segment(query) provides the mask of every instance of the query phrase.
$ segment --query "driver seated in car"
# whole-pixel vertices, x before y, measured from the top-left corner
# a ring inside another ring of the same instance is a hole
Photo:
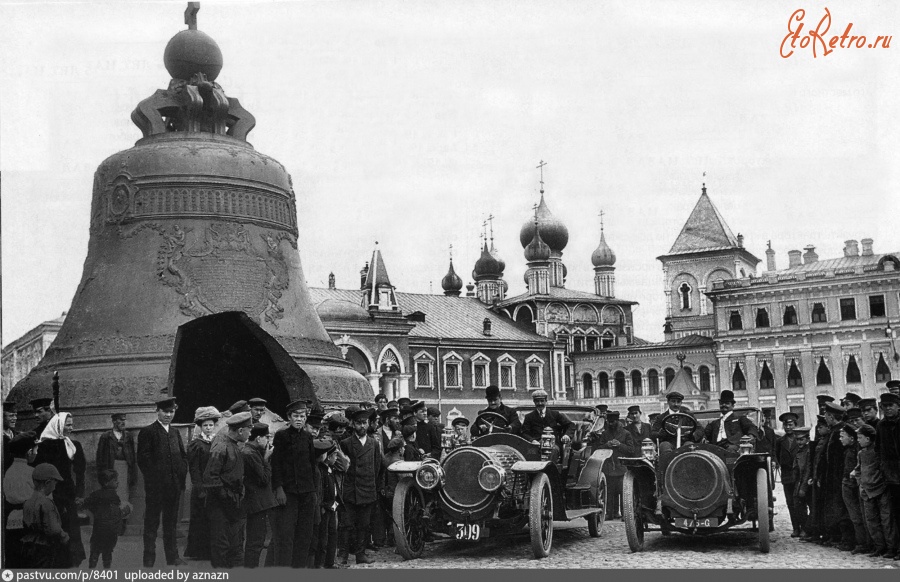
[[[731,453],[739,454],[739,447],[742,437],[750,436],[755,447],[759,435],[758,429],[746,415],[737,417],[732,413],[735,406],[735,400],[733,392],[729,390],[723,390],[719,398],[719,408],[722,416],[707,425],[704,432],[706,441],[724,448]]]
[[[673,390],[666,395],[668,409],[655,418],[650,430],[650,438],[659,442],[659,453],[668,452],[674,450],[677,443],[675,432],[666,428],[666,421],[672,414],[681,413],[694,417],[690,409],[681,405],[683,398],[682,394]],[[702,441],[704,435],[703,430],[694,418],[694,430],[686,434],[682,434],[681,443],[690,442],[698,443]],[[690,421],[683,420],[685,424]]]
[[[478,416],[470,431],[471,438],[474,438],[485,435],[498,429],[491,426],[490,419],[478,419],[482,414],[490,412],[501,415],[506,421],[507,430],[500,431],[518,435],[522,426],[517,413],[515,409],[505,406],[502,402],[499,386],[494,385],[490,385],[486,388],[485,395],[488,406],[484,409],[478,411]]]
[[[561,412],[553,410],[547,408],[548,393],[541,388],[532,393],[535,409],[526,415],[522,424],[521,436],[527,440],[531,440],[534,444],[540,444],[541,437],[545,428],[550,428],[554,433],[557,445],[570,443],[576,427],[574,423]]]

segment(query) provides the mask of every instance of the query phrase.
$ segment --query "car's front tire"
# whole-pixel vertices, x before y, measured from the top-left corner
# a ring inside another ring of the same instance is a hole
[[[770,549],[770,545],[769,532],[770,528],[769,517],[769,506],[768,502],[770,489],[769,488],[769,480],[767,472],[763,467],[757,470],[756,480],[757,510],[757,525],[761,553],[769,553]]]
[[[599,479],[597,497],[597,506],[599,510],[597,513],[587,516],[589,535],[596,538],[601,536],[605,519],[607,499],[607,481],[605,476],[601,471]]]
[[[424,549],[425,543],[426,525],[424,519],[424,499],[421,492],[415,485],[415,480],[411,477],[404,477],[399,482],[395,490],[392,509],[394,535],[397,551],[406,560],[416,559],[420,557]]]
[[[632,552],[639,552],[643,550],[644,544],[644,538],[643,519],[639,487],[632,472],[628,471],[625,475],[623,481],[623,518],[625,526],[626,536],[629,546]]]
[[[549,480],[546,474],[540,473],[534,476],[531,483],[529,494],[529,525],[532,549],[535,557],[539,559],[548,556],[552,545],[553,531],[553,499]]]

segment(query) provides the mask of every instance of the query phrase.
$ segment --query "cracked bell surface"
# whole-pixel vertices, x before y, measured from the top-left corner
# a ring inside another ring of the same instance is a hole
[[[278,341],[310,379],[321,403],[350,403],[372,398],[371,385],[342,358],[311,304],[297,245],[298,230],[296,200],[290,175],[280,162],[255,150],[245,139],[256,123],[254,117],[216,82],[224,61],[215,40],[196,29],[196,9],[189,7],[184,16],[189,28],[174,35],[165,50],[165,65],[172,77],[168,86],[140,102],[130,117],[144,135],[131,149],[114,154],[100,164],[94,176],[88,251],[80,283],[60,333],[37,367],[12,389],[9,399],[25,406],[30,399],[49,395],[54,370],[60,375],[60,408],[77,414],[79,428],[107,427],[110,410],[131,410],[152,417],[153,403],[168,393],[170,368],[178,327],[202,316],[230,311],[242,312]],[[257,396],[248,385],[246,398]]]

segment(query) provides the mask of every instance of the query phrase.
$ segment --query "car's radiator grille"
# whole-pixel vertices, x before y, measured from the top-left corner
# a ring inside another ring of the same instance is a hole
[[[697,451],[681,455],[672,460],[667,469],[665,480],[667,489],[672,498],[682,506],[700,509],[715,501],[719,496],[726,485],[727,477],[727,470],[720,458],[713,454],[705,451]]]
[[[485,461],[488,457],[484,452],[476,448],[467,448],[452,451],[444,461],[442,465],[445,477],[444,492],[450,501],[460,506],[470,507],[478,504],[486,499],[489,495],[478,485],[478,474]]]

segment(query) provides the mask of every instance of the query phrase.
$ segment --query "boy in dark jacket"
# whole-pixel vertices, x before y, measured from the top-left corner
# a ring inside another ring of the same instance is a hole
[[[102,555],[104,569],[111,569],[112,553],[117,543],[122,521],[130,512],[130,507],[121,501],[117,493],[118,483],[118,472],[112,469],[104,469],[99,472],[98,477],[101,486],[99,490],[92,492],[85,502],[85,506],[93,515],[93,527],[90,545],[89,568],[94,569],[98,563],[98,558]]]
[[[859,487],[854,470],[858,462],[857,434],[855,429],[848,424],[842,426],[840,438],[841,443],[844,447],[844,466],[842,484],[842,495],[853,529],[854,546],[849,550],[854,554],[868,553],[866,532],[861,509],[859,493]],[[841,549],[848,549],[842,545]]]
[[[334,471],[337,449],[337,445],[330,438],[315,440],[314,446],[317,454],[318,470],[321,480],[320,503],[321,517],[313,544],[311,546],[312,567],[319,568],[334,568],[337,542],[337,509],[341,502],[339,484]]]
[[[801,535],[807,535],[807,523],[811,499],[811,489],[809,483],[810,476],[812,448],[809,440],[810,427],[794,428],[793,434],[796,441],[796,447],[791,470],[794,482],[793,500],[795,505],[796,518],[800,525]]]
[[[23,505],[23,521],[25,533],[22,539],[22,568],[50,568],[59,562],[62,555],[68,552],[69,534],[63,529],[59,511],[50,497],[59,483],[63,481],[57,468],[48,463],[42,463],[36,466],[32,474],[34,493]]]
[[[244,568],[255,568],[259,566],[260,556],[265,544],[270,510],[277,506],[271,484],[271,468],[265,455],[269,442],[269,426],[264,423],[257,423],[252,425],[250,436],[248,441],[241,451],[243,456],[245,495],[243,499],[243,509],[246,513],[246,528],[244,558]],[[274,553],[270,549],[266,564],[274,564]],[[272,555],[272,561],[268,559]]]
[[[859,484],[866,527],[875,549],[869,556],[890,558],[900,551],[900,539],[896,525],[896,518],[892,511],[892,501],[890,492],[887,488],[879,457],[874,448],[876,429],[865,423],[858,431],[857,438],[859,447],[858,464],[854,470]]]

